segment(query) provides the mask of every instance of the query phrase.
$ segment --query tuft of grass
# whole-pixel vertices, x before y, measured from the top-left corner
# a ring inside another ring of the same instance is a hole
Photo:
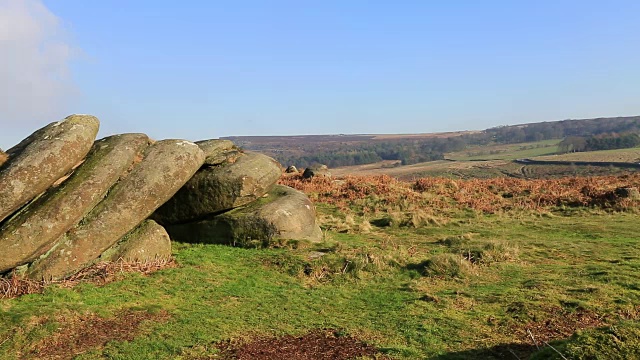
[[[436,243],[443,245],[448,248],[449,252],[460,255],[471,263],[476,264],[488,265],[496,263],[517,261],[519,258],[520,251],[518,246],[503,240],[492,240],[472,241],[472,234],[464,234],[466,235],[451,236],[440,240]]]
[[[432,257],[423,263],[423,274],[426,276],[432,276],[443,277],[449,279],[459,279],[467,277],[472,274],[474,274],[473,266],[471,262],[458,255],[446,253],[444,254],[438,254]]]

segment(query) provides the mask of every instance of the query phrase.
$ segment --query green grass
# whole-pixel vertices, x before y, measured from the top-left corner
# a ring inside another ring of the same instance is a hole
[[[584,211],[571,216],[520,214],[505,216],[461,216],[442,226],[426,226],[419,228],[376,228],[369,234],[328,232],[328,243],[300,249],[243,249],[212,245],[176,245],[174,251],[180,266],[147,276],[128,274],[123,280],[100,287],[88,284],[72,289],[50,288],[43,294],[0,301],[0,359],[13,359],[29,351],[64,324],[58,319],[89,313],[110,317],[123,310],[166,311],[171,315],[165,323],[145,323],[142,333],[130,342],[110,342],[105,347],[80,354],[78,359],[194,359],[216,353],[215,343],[228,339],[248,339],[256,335],[276,336],[286,334],[299,335],[316,328],[333,328],[358,337],[379,347],[391,357],[402,359],[490,359],[495,346],[527,343],[524,331],[528,324],[582,311],[597,313],[614,322],[640,304],[640,256],[638,252],[637,215],[625,213],[605,213]],[[463,273],[431,272],[424,267],[436,259],[460,256],[466,249],[496,249],[490,243],[517,249],[517,256],[470,264]],[[316,260],[308,260],[309,251],[322,250],[328,254]],[[335,209],[323,205],[321,212],[335,214]]]
[[[561,359],[560,353],[567,358],[583,360],[592,359],[636,359],[640,358],[640,323],[633,321],[624,321],[612,326],[604,327],[580,331],[573,335],[570,339],[554,342],[551,346],[536,354],[532,360]]]
[[[539,160],[563,161],[576,161],[599,162],[629,162],[636,163],[640,162],[640,147],[635,148],[619,149],[609,150],[591,151],[571,153],[553,156],[545,156],[540,158]]]
[[[522,143],[505,145],[493,145],[469,147],[469,148],[459,152],[446,154],[446,158],[458,161],[483,160],[512,160],[522,158],[528,158],[546,155],[551,155],[557,153],[558,149],[558,144],[560,140],[555,139],[553,140],[546,140],[535,142]]]

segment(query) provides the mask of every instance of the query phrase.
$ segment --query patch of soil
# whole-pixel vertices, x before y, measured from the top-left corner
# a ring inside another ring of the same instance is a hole
[[[584,310],[579,310],[571,312],[561,309],[555,309],[549,318],[539,321],[533,321],[528,323],[523,327],[517,330],[523,343],[533,343],[533,338],[540,347],[544,346],[544,342],[548,342],[569,337],[576,331],[579,330],[604,326],[607,322],[607,318],[600,315],[592,311]]]
[[[32,358],[43,359],[70,359],[87,351],[99,348],[112,341],[132,341],[139,332],[141,323],[147,321],[164,322],[170,317],[166,312],[160,312],[153,314],[143,311],[127,311],[118,314],[114,317],[106,319],[93,314],[67,318],[56,319],[62,326],[57,332],[50,337],[43,339],[29,354]]]
[[[315,330],[305,335],[296,337],[288,335],[278,338],[271,338],[265,337],[257,338],[245,343],[237,343],[230,341],[219,343],[216,347],[221,351],[223,359],[232,360],[278,360],[282,359],[291,360],[345,360],[360,357],[369,357],[373,359],[375,355],[379,353],[378,349],[350,336],[343,336],[336,330]],[[382,359],[380,356],[375,358]]]

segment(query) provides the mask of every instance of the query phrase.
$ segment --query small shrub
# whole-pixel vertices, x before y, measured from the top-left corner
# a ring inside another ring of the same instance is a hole
[[[465,235],[449,237],[438,241],[438,243],[447,247],[451,253],[460,255],[468,261],[474,264],[489,264],[501,262],[515,261],[519,259],[519,248],[506,242],[500,241],[478,242],[471,241],[471,234],[465,234]]]
[[[460,235],[448,237],[444,239],[439,240],[438,243],[446,246],[453,249],[460,249],[468,244],[471,239],[471,234],[467,234],[463,235]]]
[[[516,261],[519,257],[519,249],[517,246],[509,244],[505,242],[492,241],[484,245],[478,260],[482,263],[487,264],[501,262]]]

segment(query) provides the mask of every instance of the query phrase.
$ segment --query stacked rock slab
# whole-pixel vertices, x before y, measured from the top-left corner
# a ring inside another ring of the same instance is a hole
[[[316,241],[321,238],[321,232],[315,222],[315,209],[305,194],[276,184],[282,173],[281,165],[266,155],[242,151],[228,140],[207,140],[196,144],[182,140],[166,140],[154,142],[143,134],[127,134],[111,136],[94,142],[99,126],[98,118],[87,115],[72,115],[61,121],[47,125],[5,153],[0,152],[0,274],[7,274],[19,269],[18,273],[33,279],[63,279],[99,261],[150,261],[171,256],[171,238],[162,225],[170,225],[176,239],[183,241],[216,242],[248,246],[272,245],[272,240],[292,239]]]
[[[223,140],[211,140],[197,143],[204,151],[207,158],[205,164],[183,188],[154,214],[152,218],[166,227],[172,239],[184,242],[219,243],[240,246],[267,246],[283,240],[297,240],[320,241],[323,235],[315,222],[315,209],[306,195],[293,189],[276,184],[282,173],[281,165],[271,158],[264,155],[250,152],[240,153],[231,142]]]
[[[233,162],[223,162],[216,165],[205,165],[166,203],[156,211],[152,218],[162,225],[176,224],[194,221],[208,215],[218,213],[251,203],[261,197],[275,184],[282,174],[280,164],[266,155],[250,152],[237,155]],[[211,163],[211,159],[220,155],[208,153],[206,163]]]
[[[204,151],[206,158],[204,164],[206,166],[213,166],[220,165],[224,163],[233,163],[243,153],[229,140],[203,140],[195,143]]]
[[[179,190],[203,164],[204,154],[196,144],[182,140],[163,140],[153,144],[146,149],[143,160],[122,180],[112,188],[106,198],[102,201],[77,225],[56,241],[54,248],[31,265],[26,274],[32,278],[59,279],[70,275],[90,265],[106,250],[113,246],[127,233],[143,221]]]
[[[107,192],[129,168],[137,157],[148,146],[149,138],[142,134],[125,134],[106,138],[96,142],[84,161],[62,185],[53,187],[6,222],[0,228],[0,246],[2,253],[0,260],[0,272],[31,262],[49,250],[57,239],[76,224],[103,199]]]
[[[315,208],[309,199],[304,193],[283,185],[275,185],[265,197],[246,206],[235,209],[222,214],[191,223],[168,226],[167,230],[174,241],[189,242],[228,244],[245,247],[259,247],[271,245],[278,240],[304,240],[314,242],[322,240],[322,233],[315,221],[316,217]]]
[[[9,158],[2,166],[0,173],[0,222],[51,186],[55,182],[66,174],[85,157],[92,146],[98,131],[99,125],[98,119],[92,116],[84,115],[72,115],[62,121],[50,124],[39,130],[16,146],[6,151]]]
[[[159,259],[165,259],[171,257],[171,241],[169,236],[164,228],[152,220],[146,220],[127,234],[115,245],[101,255],[100,260],[105,261],[147,262]]]

